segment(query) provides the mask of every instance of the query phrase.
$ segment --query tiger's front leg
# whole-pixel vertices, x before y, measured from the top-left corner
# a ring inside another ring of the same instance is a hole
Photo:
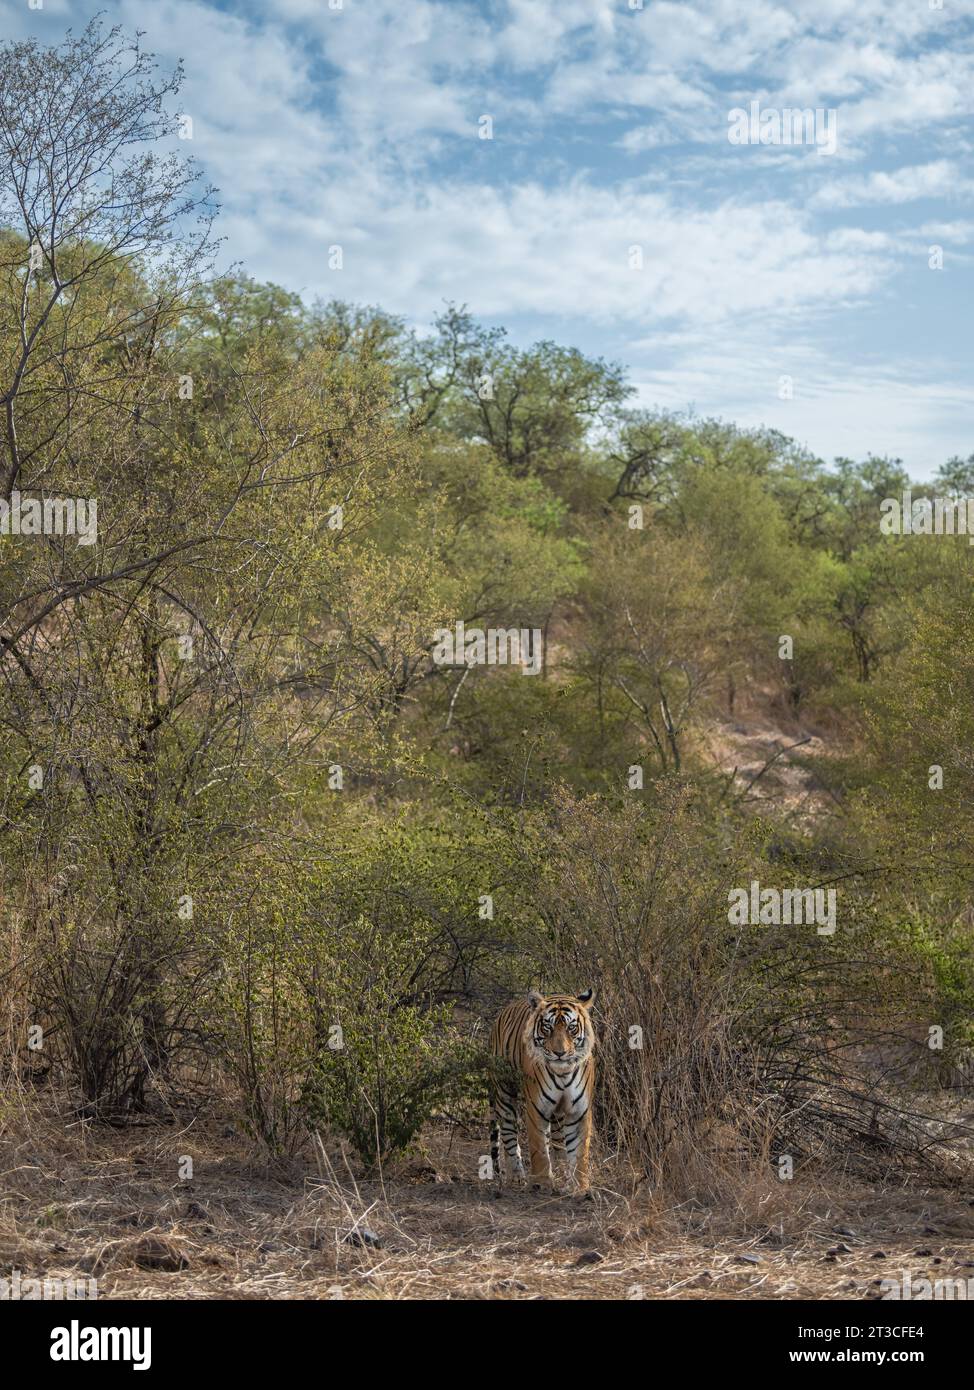
[[[530,1160],[530,1179],[532,1187],[553,1186],[553,1177],[550,1160],[549,1147],[549,1138],[550,1120],[543,1119],[530,1099],[526,1099],[525,1109]]]
[[[590,1194],[590,1175],[589,1170],[592,1127],[591,1105],[587,1103],[584,1112],[572,1116],[566,1121],[564,1130],[569,1180],[574,1184],[576,1193],[584,1196]]]
[[[506,1157],[510,1179],[517,1183],[524,1183],[525,1174],[518,1137],[518,1096],[516,1090],[508,1088],[498,1082],[493,1091],[491,1102],[491,1155],[493,1175],[498,1184],[502,1182],[502,1171],[500,1159],[501,1146]]]
[[[567,1178],[567,1156],[565,1140],[565,1124],[566,1118],[564,1110],[558,1108],[552,1116],[550,1135],[550,1147],[552,1167],[555,1184],[564,1184]]]

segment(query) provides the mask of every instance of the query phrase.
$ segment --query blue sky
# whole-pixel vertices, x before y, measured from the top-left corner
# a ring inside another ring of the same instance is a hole
[[[25,0],[0,0],[2,36],[56,39],[97,11],[147,33],[145,43],[165,60],[184,57],[187,78],[180,106],[194,120],[191,150],[220,189],[224,259],[306,294],[377,303],[423,327],[449,298],[509,330],[518,343],[549,337],[627,364],[641,403],[780,428],[827,459],[875,452],[901,456],[916,477],[927,477],[948,455],[974,453],[974,160],[974,0],[791,0],[696,0],[692,3],[614,0],[340,0],[208,0],[48,0],[32,11]],[[764,107],[835,109],[838,148],[731,145],[727,113],[755,99]],[[343,269],[328,270],[328,247],[343,246]],[[493,140],[477,137],[483,115],[493,118]],[[943,270],[928,266],[934,245],[943,247]],[[629,268],[632,245],[642,247],[643,269]],[[793,398],[780,399],[781,377],[793,378]]]

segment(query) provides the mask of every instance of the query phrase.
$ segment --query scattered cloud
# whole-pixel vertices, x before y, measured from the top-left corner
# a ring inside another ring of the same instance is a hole
[[[645,0],[640,10],[621,0],[341,0],[151,0],[49,0],[36,12],[18,0],[0,0],[5,34],[54,41],[98,10],[134,30],[167,62],[185,59],[183,109],[195,119],[192,151],[221,190],[227,258],[305,293],[381,303],[423,325],[451,298],[529,338],[557,331],[580,347],[628,360],[644,391],[679,394],[700,378],[720,382],[727,414],[743,420],[782,413],[767,397],[766,376],[793,354],[874,353],[882,365],[866,377],[818,373],[821,391],[807,411],[808,441],[828,455],[841,439],[900,426],[911,441],[925,428],[941,453],[971,450],[970,398],[932,380],[919,405],[914,364],[896,331],[897,313],[909,313],[911,349],[970,363],[970,347],[956,311],[974,273],[960,249],[972,240],[974,183],[967,173],[974,106],[974,0],[950,0],[939,11],[918,0],[761,0],[742,6],[738,0]],[[839,146],[834,159],[803,148],[732,147],[726,139],[728,110],[755,97],[763,106],[836,108]],[[954,248],[938,278],[920,254],[924,240]],[[741,367],[740,343],[756,343],[768,371]],[[670,371],[654,363],[661,342],[684,342]],[[343,270],[328,271],[328,247],[344,247]],[[905,211],[922,201],[922,224],[904,226]],[[493,140],[479,139],[483,115],[493,119]],[[641,248],[642,270],[631,270],[631,247]]]

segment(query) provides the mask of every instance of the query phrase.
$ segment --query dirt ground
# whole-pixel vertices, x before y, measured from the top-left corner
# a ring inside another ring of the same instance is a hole
[[[800,1169],[789,1183],[771,1173],[714,1176],[710,1195],[678,1201],[622,1184],[605,1163],[597,1173],[594,1200],[510,1190],[499,1196],[475,1175],[483,1144],[447,1131],[432,1135],[421,1154],[386,1172],[382,1181],[359,1181],[332,1156],[277,1172],[258,1162],[248,1140],[218,1122],[108,1130],[84,1121],[50,1119],[42,1125],[0,1125],[0,1278],[97,1279],[97,1297],[183,1299],[860,1299],[878,1298],[883,1278],[971,1279],[974,1289],[974,1192],[890,1178],[869,1184],[839,1175]]]

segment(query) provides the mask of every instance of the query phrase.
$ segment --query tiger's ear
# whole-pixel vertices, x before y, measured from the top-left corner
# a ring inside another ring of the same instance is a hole
[[[578,1001],[586,1006],[593,1002],[594,998],[594,991],[592,988],[588,988],[577,996]]]
[[[529,1004],[533,1007],[537,1008],[544,1003],[544,996],[541,995],[538,990],[532,987],[529,991],[527,996]]]

